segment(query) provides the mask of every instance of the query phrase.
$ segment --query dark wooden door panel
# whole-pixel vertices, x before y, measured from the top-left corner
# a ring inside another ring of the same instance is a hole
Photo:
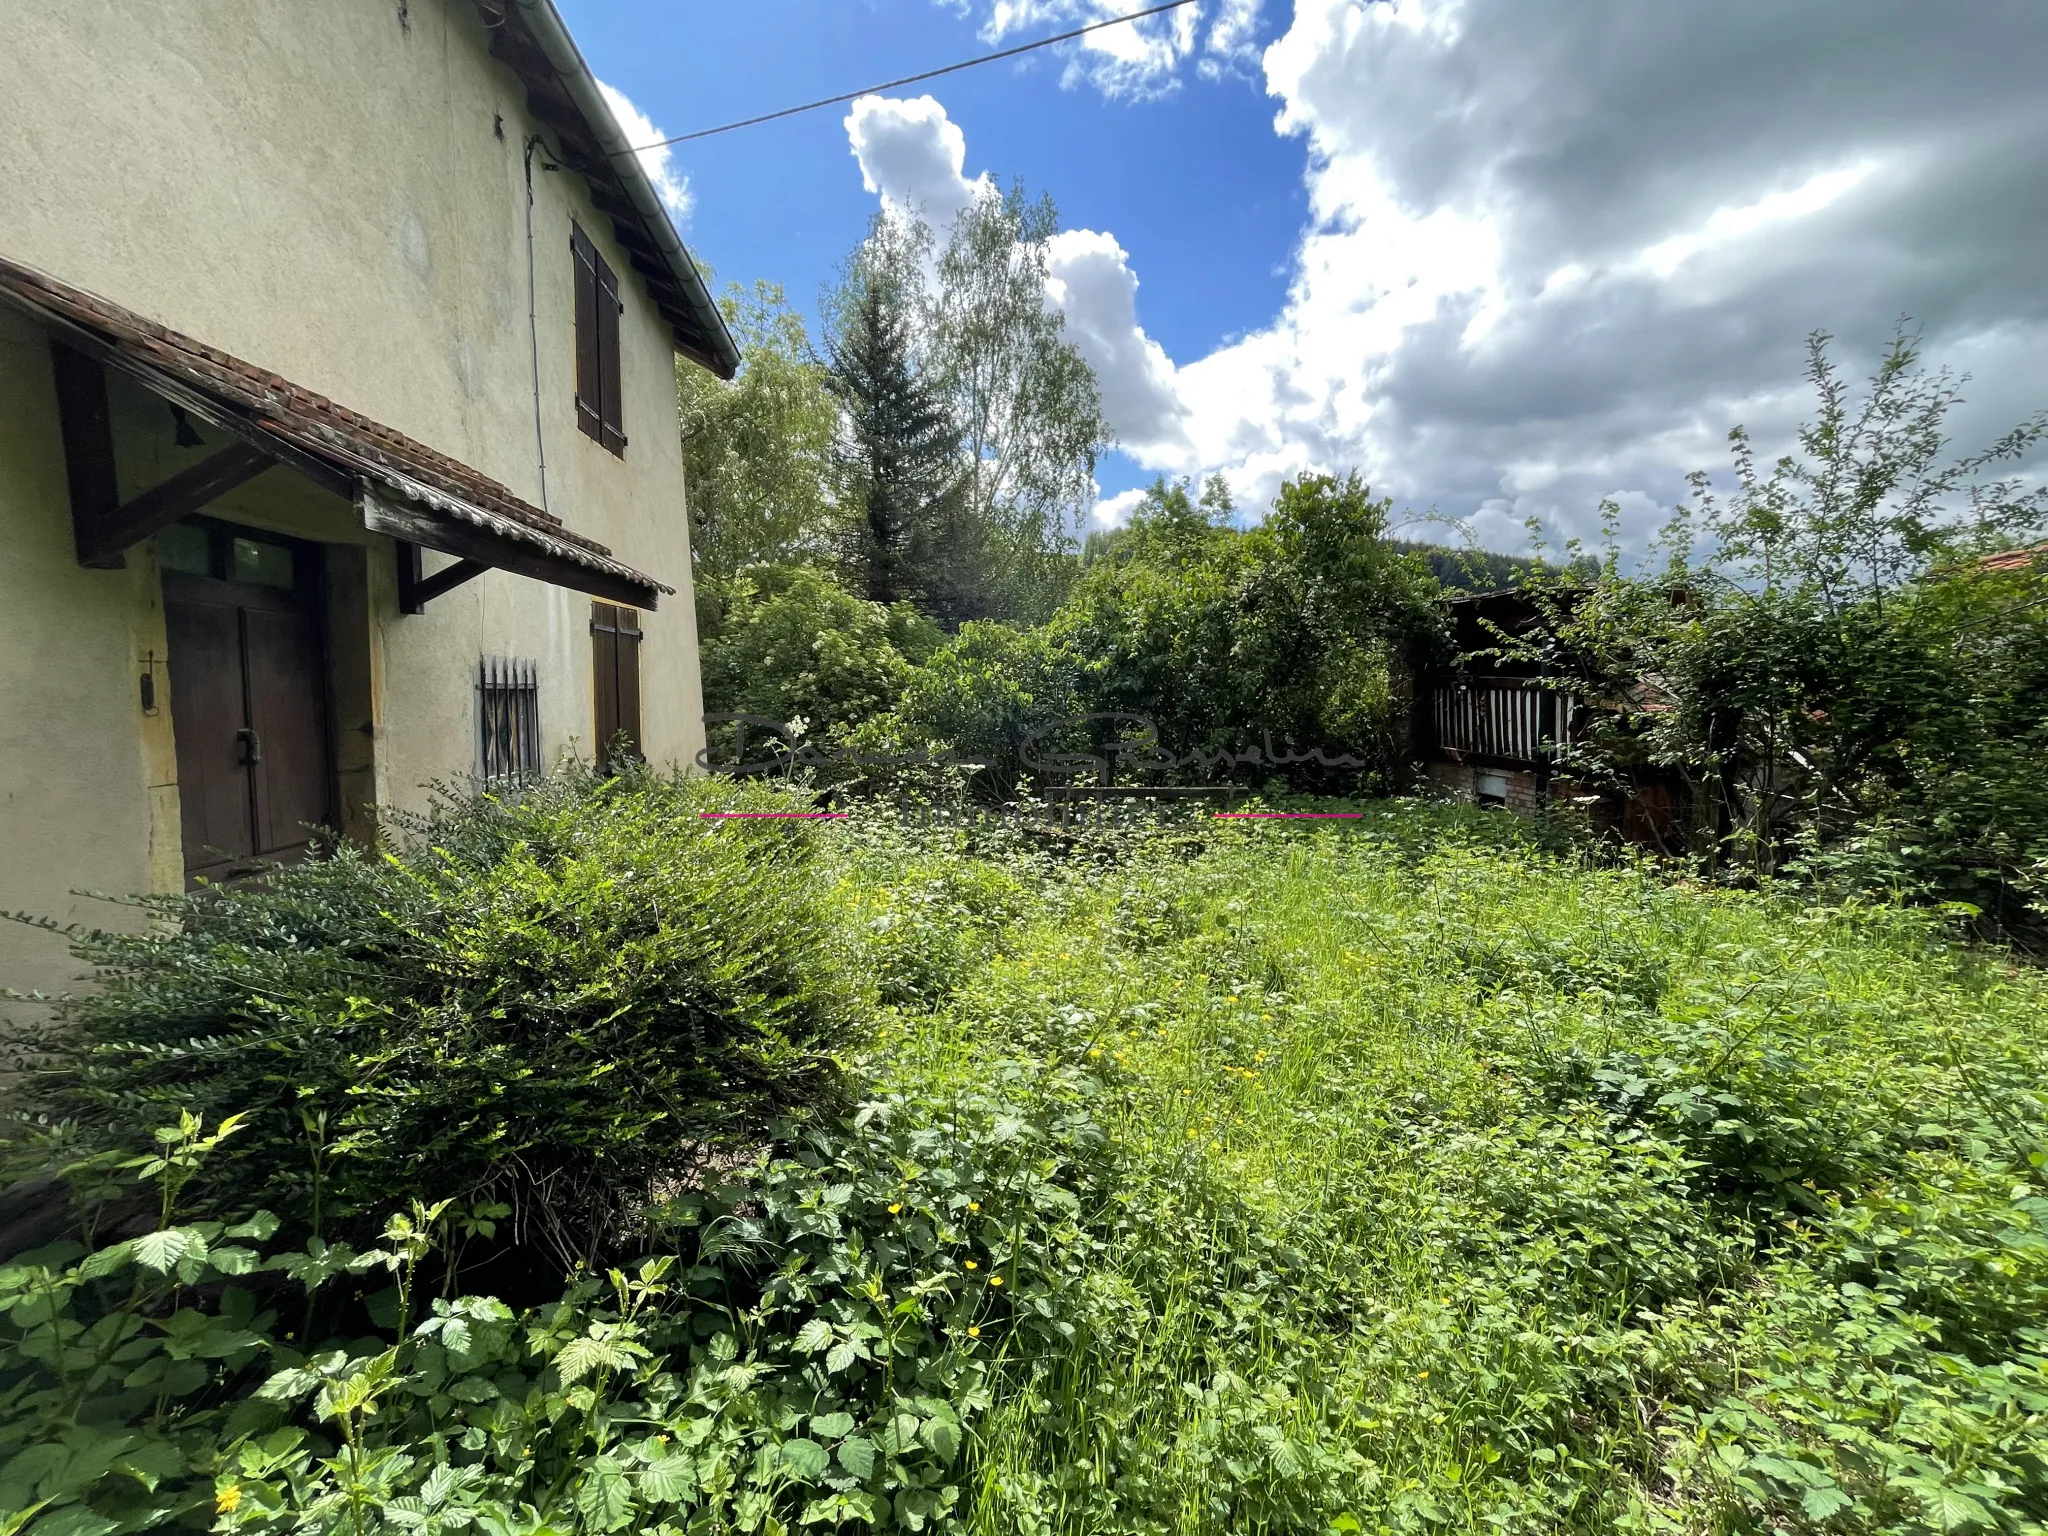
[[[244,615],[250,727],[257,757],[254,763],[256,854],[279,859],[302,854],[316,827],[331,820],[324,691],[318,629],[312,614],[246,609]]]
[[[240,762],[244,701],[239,614],[235,608],[209,602],[166,601],[169,666],[181,805],[181,828],[188,876],[206,873],[248,858],[254,853],[249,774]]]
[[[328,733],[317,552],[314,547],[203,520],[200,556],[205,572],[181,569],[163,572],[174,729],[187,879],[230,879],[252,872],[256,860],[303,857],[315,826],[332,822],[333,778]]]

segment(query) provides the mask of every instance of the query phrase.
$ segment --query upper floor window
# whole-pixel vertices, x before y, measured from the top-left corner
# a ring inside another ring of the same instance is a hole
[[[613,453],[622,456],[627,443],[622,424],[620,348],[621,303],[617,276],[581,227],[572,223],[571,245],[575,282],[576,406],[579,428]]]

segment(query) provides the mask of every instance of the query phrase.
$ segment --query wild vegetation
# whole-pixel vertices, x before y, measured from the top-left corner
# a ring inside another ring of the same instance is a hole
[[[1964,904],[1991,930],[2040,938],[2048,865],[2048,560],[2028,560],[2048,530],[2048,486],[2017,471],[2048,434],[2048,412],[2020,424],[1983,450],[1955,457],[1944,426],[1965,381],[1922,364],[1914,338],[1901,331],[1860,393],[1838,375],[1824,334],[1809,338],[1809,375],[1819,408],[1792,451],[1765,470],[1746,431],[1733,429],[1733,491],[1723,496],[1703,473],[1659,540],[1665,568],[1626,574],[1612,549],[1596,580],[1547,578],[1531,587],[1549,617],[1544,631],[1505,652],[1539,660],[1591,705],[1599,727],[1578,745],[1569,767],[1594,778],[1623,779],[1632,764],[1649,763],[1681,775],[1700,814],[1691,850],[1710,872],[1750,881],[1790,876],[1829,890],[1871,890]]]
[[[103,983],[31,1072],[19,1154],[63,1162],[98,1216],[83,1237],[0,1265],[0,1521],[35,1536],[179,1526],[226,1530],[1235,1532],[1477,1530],[2035,1531],[2048,1521],[2048,1112],[2042,975],[1955,942],[1936,916],[1883,906],[1809,907],[1596,860],[1500,817],[1381,801],[1324,830],[1198,820],[1051,839],[1024,825],[949,832],[870,806],[834,824],[707,819],[771,801],[718,784],[591,780],[549,786],[523,807],[453,809],[389,862],[347,858],[166,908],[180,935],[83,941]],[[738,1096],[713,1122],[688,1113],[705,1072],[744,1081],[761,1054],[823,1064],[803,1095]],[[597,1240],[562,1272],[530,1214],[549,1198]],[[432,962],[395,980],[384,956],[416,945]],[[713,908],[768,948],[700,922]],[[492,1071],[464,1065],[489,1034]]]
[[[729,299],[750,360],[735,382],[680,379],[708,709],[784,722],[781,786],[575,769],[497,796],[448,791],[433,814],[252,884],[142,901],[129,931],[72,935],[92,984],[8,1034],[5,1171],[70,1199],[67,1237],[0,1260],[0,1536],[116,1536],[137,1530],[441,1534],[943,1532],[1014,1536],[1435,1531],[2048,1532],[2048,979],[2009,944],[2038,932],[2048,868],[2048,576],[1994,551],[2044,532],[2048,492],[1994,476],[2048,433],[2042,421],[1947,466],[1941,427],[1955,387],[1898,345],[1858,403],[1814,348],[1821,413],[1796,454],[1764,473],[1738,431],[1735,497],[1682,508],[1665,573],[1565,561],[1459,565],[1473,582],[1516,575],[1550,622],[1498,652],[1543,663],[1597,723],[1564,766],[1620,785],[1645,764],[1681,775],[1706,814],[1682,857],[1656,865],[1576,836],[1565,813],[1531,824],[1381,795],[1405,782],[1415,679],[1447,660],[1441,551],[1397,542],[1389,503],[1352,476],[1301,475],[1249,520],[1221,480],[1154,484],[1129,527],[1074,541],[1106,434],[1092,377],[1042,300],[1052,208],[987,194],[945,236],[894,214],[876,223],[826,302],[821,357],[776,289]],[[1013,797],[1039,754],[1240,786],[1345,814],[1305,826],[1189,814],[1057,827]],[[869,761],[798,771],[810,741]],[[944,750],[983,766],[872,768]]]

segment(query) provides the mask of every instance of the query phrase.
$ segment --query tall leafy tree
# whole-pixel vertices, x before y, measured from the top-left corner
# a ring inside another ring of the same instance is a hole
[[[933,555],[956,508],[961,469],[959,431],[927,368],[926,304],[921,269],[929,249],[929,233],[922,225],[878,214],[866,238],[847,260],[837,288],[827,295],[825,329],[830,386],[844,414],[836,450],[836,471],[850,513],[842,528],[842,556],[850,578],[868,600],[885,603],[924,598]]]
[[[967,471],[963,489],[968,524],[979,534],[981,575],[989,608],[1040,619],[1056,604],[1072,574],[1068,525],[1078,525],[1093,497],[1096,460],[1113,441],[1092,369],[1064,334],[1064,316],[1047,302],[1048,242],[1058,230],[1057,210],[1048,196],[1032,202],[1017,186],[1004,195],[986,191],[958,215],[938,258],[931,318],[933,362],[960,431]]]
[[[699,574],[720,579],[749,564],[804,558],[826,547],[836,516],[829,491],[831,456],[838,416],[825,371],[813,353],[802,315],[789,307],[779,285],[758,281],[751,290],[732,284],[720,303],[745,359],[737,378],[728,383],[693,365],[678,361],[677,387],[694,558]]]

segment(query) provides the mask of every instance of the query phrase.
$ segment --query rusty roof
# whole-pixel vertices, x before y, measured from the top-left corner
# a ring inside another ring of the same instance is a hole
[[[672,594],[676,590],[617,561],[606,546],[566,529],[561,520],[515,496],[507,487],[451,457],[284,378],[160,324],[113,302],[0,256],[0,294],[39,317],[77,328],[118,354],[123,361],[166,376],[258,427],[266,438],[355,477],[369,474],[406,498],[492,534],[653,591]]]

